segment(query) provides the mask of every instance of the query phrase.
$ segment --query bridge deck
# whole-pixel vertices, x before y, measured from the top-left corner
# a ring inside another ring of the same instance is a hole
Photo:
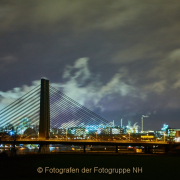
[[[66,140],[61,141],[63,140],[19,140],[15,141],[0,141],[1,144],[56,144],[73,145],[101,145],[118,146],[126,146],[130,145],[132,146],[136,146],[159,145],[170,145],[166,142],[132,142],[126,141],[128,142],[116,141],[99,141],[91,140],[85,141],[81,140],[77,141],[79,140],[74,141],[70,140],[64,141]],[[175,143],[176,145],[180,145],[180,143]]]

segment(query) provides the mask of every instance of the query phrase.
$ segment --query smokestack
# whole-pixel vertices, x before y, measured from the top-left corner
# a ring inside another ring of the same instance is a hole
[[[121,119],[121,129],[122,127],[122,120],[124,119]]]
[[[131,121],[128,121],[128,125],[130,128],[131,124]]]

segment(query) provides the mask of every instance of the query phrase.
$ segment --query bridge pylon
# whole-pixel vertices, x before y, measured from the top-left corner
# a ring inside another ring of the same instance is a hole
[[[41,79],[41,86],[40,103],[40,115],[39,132],[39,139],[48,139],[50,136],[50,103],[49,86],[49,80]]]

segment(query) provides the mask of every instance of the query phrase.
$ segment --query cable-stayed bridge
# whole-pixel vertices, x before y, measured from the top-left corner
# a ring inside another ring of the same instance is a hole
[[[86,145],[100,145],[115,146],[116,152],[118,152],[118,147],[123,145],[128,146],[130,145],[134,147],[139,146],[143,146],[147,149],[152,149],[156,145],[164,146],[167,150],[170,146],[165,142],[130,142],[130,133],[129,136],[129,140],[125,142],[120,140],[122,135],[121,128],[106,120],[67,96],[53,87],[49,85],[49,81],[41,78],[41,84],[36,87],[26,94],[17,100],[0,111],[0,140],[1,144],[13,144],[15,150],[15,144],[38,144],[46,149],[49,144],[62,144],[67,145],[71,144],[84,145],[84,153],[86,150]],[[174,145],[178,146],[179,144]]]
[[[88,135],[94,135],[103,128],[110,127],[111,123],[103,118],[99,116],[77,102],[67,96],[50,85],[48,80],[42,79],[41,84],[11,104],[0,111],[0,131],[8,133],[12,135],[28,137],[38,137],[42,139],[48,139],[54,135],[58,135],[62,137],[73,136],[81,136],[84,138]]]

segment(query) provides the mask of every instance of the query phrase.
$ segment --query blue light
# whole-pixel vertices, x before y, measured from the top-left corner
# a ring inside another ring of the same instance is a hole
[[[9,131],[9,135],[11,136],[15,134],[14,133],[13,131]]]
[[[166,130],[168,127],[168,125],[164,124],[163,123],[163,128],[161,128],[162,131],[166,131]]]

